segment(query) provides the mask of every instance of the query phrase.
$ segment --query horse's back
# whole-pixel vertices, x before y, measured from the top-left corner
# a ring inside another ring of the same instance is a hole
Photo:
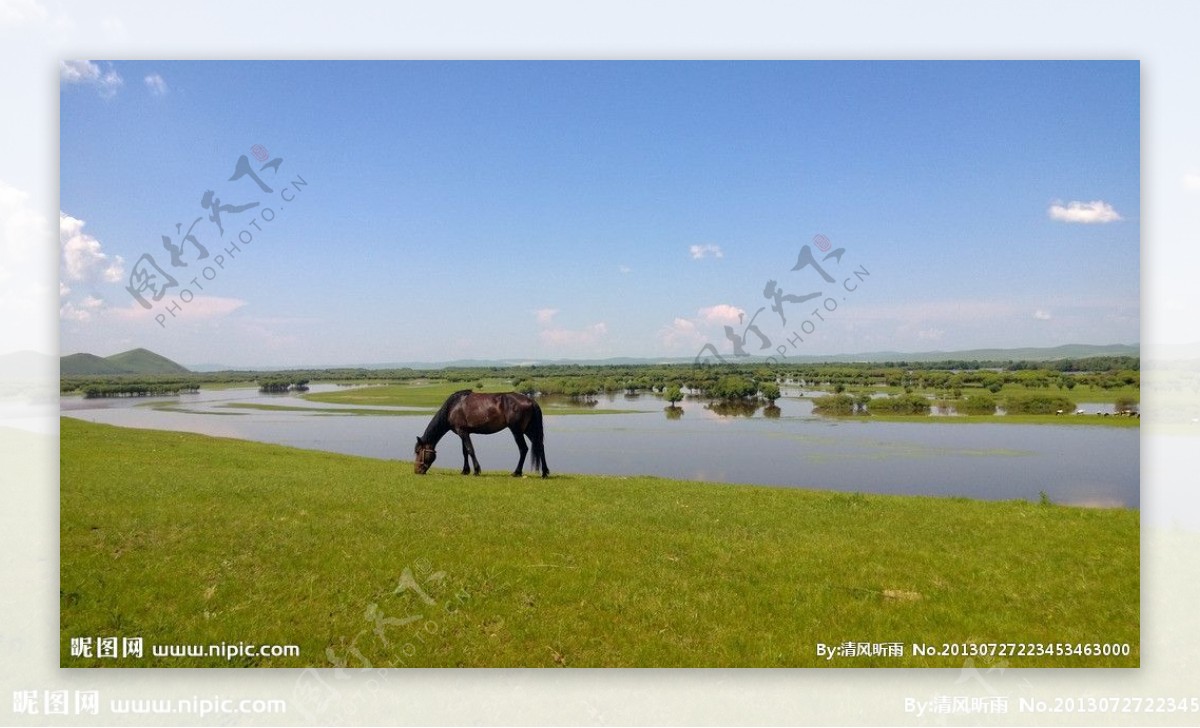
[[[486,393],[475,393],[465,389],[466,394],[456,401],[449,414],[450,422],[455,430],[481,434],[491,434],[509,427],[508,414],[503,395]]]
[[[482,434],[489,434],[511,427],[516,427],[520,430],[524,430],[534,410],[540,409],[535,400],[528,396],[517,392],[497,393],[475,393],[471,392],[459,401],[451,413],[452,424],[456,427]]]

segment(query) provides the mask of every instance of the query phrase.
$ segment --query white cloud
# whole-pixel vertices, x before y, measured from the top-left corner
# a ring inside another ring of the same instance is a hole
[[[602,321],[579,329],[570,329],[560,326],[554,325],[554,319],[559,309],[549,308],[535,310],[535,315],[540,328],[539,339],[543,344],[555,347],[584,348],[593,349],[602,343],[608,332],[607,324]]]
[[[620,265],[618,268],[619,272],[623,274],[627,274],[631,272],[632,268],[626,265]]]
[[[169,90],[167,84],[161,75],[156,73],[145,76],[144,82],[151,94],[157,96],[164,96]]]
[[[931,328],[923,329],[916,331],[917,339],[921,341],[939,341],[944,337],[945,333],[944,329]]]
[[[1182,181],[1184,188],[1190,191],[1196,192],[1200,192],[1200,173],[1194,172],[1189,172],[1183,176]]]
[[[182,322],[217,319],[225,317],[246,305],[246,301],[240,299],[197,295],[189,302],[180,306],[180,310],[174,320]],[[131,299],[129,305],[122,308],[112,308],[105,310],[114,317],[123,320],[153,319],[157,315],[162,313],[161,307],[146,309]]]
[[[86,223],[60,211],[61,277],[69,281],[89,281],[102,280],[110,283],[120,281],[124,275],[123,260],[119,255],[111,256],[103,252],[100,240],[82,231]]]
[[[60,78],[65,83],[89,83],[98,80],[101,74],[99,66],[88,60],[65,60],[60,62]]]
[[[723,258],[723,253],[718,245],[709,244],[703,245],[690,245],[689,252],[693,259],[702,259],[706,257]]]
[[[695,322],[688,319],[676,317],[670,325],[662,327],[658,333],[659,342],[669,350],[686,349],[690,351],[697,349],[705,344],[706,338],[699,330]]]
[[[705,323],[711,325],[728,325],[737,324],[745,312],[741,308],[726,304],[718,304],[718,305],[702,308],[698,310],[699,318]]]
[[[1044,321],[1052,319],[1051,313],[1043,309],[1037,309],[1033,314],[1033,319]]]
[[[101,320],[110,325],[124,321],[139,321],[138,326],[149,325],[157,328],[155,317],[167,310],[162,307],[146,308],[126,295],[127,306],[117,307],[110,306],[100,297],[90,294],[77,301],[71,300],[62,301],[59,311],[59,318],[65,321],[80,321]],[[218,296],[199,295],[180,306],[174,317],[167,316],[167,322],[169,326],[221,319],[246,305],[246,301]],[[265,343],[268,330],[252,331],[255,341],[261,344]]]
[[[1060,202],[1051,205],[1048,211],[1050,218],[1058,221],[1074,223],[1107,223],[1121,220],[1122,218],[1110,204],[1103,201],[1097,200],[1085,203],[1077,201],[1070,202],[1065,206]]]
[[[104,300],[90,292],[81,299],[70,299],[72,288],[66,281],[83,283],[86,289],[98,283],[117,283],[125,274],[125,262],[120,256],[104,253],[101,243],[83,230],[85,222],[59,211],[59,244],[60,248],[59,271],[59,318],[68,321],[85,321],[104,311]]]
[[[94,86],[102,98],[112,98],[124,83],[120,75],[109,64],[107,69],[103,69],[98,65],[89,60],[67,60],[60,62],[60,79],[65,84],[76,84]]]
[[[722,336],[719,331],[714,331],[717,327],[730,326],[737,326],[741,317],[745,314],[744,310],[728,304],[718,304],[698,309],[695,317],[690,318],[676,317],[671,324],[661,327],[657,335],[659,342],[672,353],[677,353],[685,349],[692,353],[708,341]]]
[[[105,306],[103,300],[89,294],[81,301],[77,303],[69,300],[63,302],[60,307],[60,320],[87,321],[92,319],[93,315],[101,312]]]
[[[0,27],[17,27],[28,24],[35,24],[47,21],[48,13],[45,7],[36,0],[0,0]]]
[[[60,307],[59,315],[61,320],[76,321],[86,321],[91,319],[91,312],[84,308],[77,306],[70,301],[66,301]]]
[[[608,332],[607,326],[603,321],[577,330],[556,327],[544,329],[539,333],[539,337],[542,342],[551,346],[584,347],[593,347],[599,344],[606,336]]]

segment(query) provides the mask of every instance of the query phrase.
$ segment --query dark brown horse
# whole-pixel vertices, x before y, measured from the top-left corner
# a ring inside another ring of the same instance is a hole
[[[418,437],[415,448],[414,473],[425,474],[436,459],[435,446],[446,433],[452,431],[461,437],[464,461],[462,474],[469,475],[468,458],[473,462],[475,476],[479,475],[481,470],[470,438],[470,434],[492,434],[504,429],[511,431],[519,449],[520,458],[513,476],[520,477],[529,448],[524,441],[527,435],[532,443],[532,467],[536,470],[540,469],[543,479],[549,475],[544,452],[544,437],[541,407],[531,398],[518,393],[484,394],[467,389],[456,392],[449,397],[432,419],[423,435]]]

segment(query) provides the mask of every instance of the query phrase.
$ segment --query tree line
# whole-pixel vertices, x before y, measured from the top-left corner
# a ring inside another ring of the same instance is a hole
[[[602,365],[557,364],[521,366],[465,367],[431,370],[346,368],[282,370],[273,372],[239,370],[205,373],[157,375],[66,376],[59,379],[62,393],[144,388],[162,392],[215,384],[255,382],[266,391],[284,391],[316,381],[346,383],[405,383],[420,379],[437,379],[474,386],[486,379],[508,380],[516,391],[542,395],[558,395],[586,401],[604,395],[652,393],[663,395],[677,387],[681,396],[702,396],[714,399],[777,399],[779,385],[841,394],[846,391],[883,387],[908,393],[933,391],[949,399],[961,399],[968,393],[978,397],[983,391],[996,396],[1007,384],[1063,394],[1083,385],[1105,389],[1136,388],[1140,387],[1140,361],[1135,357],[1102,357],[1041,362],[966,362],[962,361],[804,364],[730,364],[699,366],[688,364]]]

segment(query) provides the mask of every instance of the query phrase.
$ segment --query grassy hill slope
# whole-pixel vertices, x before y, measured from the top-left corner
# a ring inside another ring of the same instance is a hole
[[[64,376],[111,375],[130,374],[150,375],[161,374],[181,374],[190,373],[187,368],[165,357],[143,348],[138,348],[103,358],[92,354],[81,353],[60,357],[60,373]]]
[[[65,376],[112,375],[130,373],[104,358],[88,353],[79,353],[60,357],[60,375]]]
[[[106,360],[128,372],[140,374],[172,374],[189,373],[188,369],[177,363],[165,357],[143,348],[138,348],[107,357]]]

